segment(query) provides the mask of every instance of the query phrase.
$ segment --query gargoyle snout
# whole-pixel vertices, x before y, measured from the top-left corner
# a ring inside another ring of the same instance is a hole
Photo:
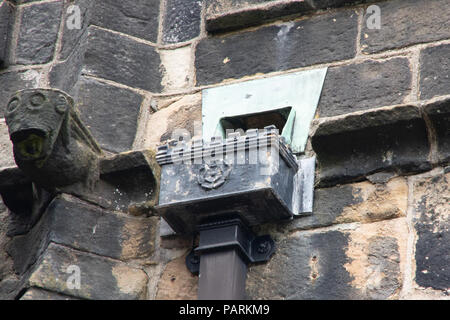
[[[45,131],[38,129],[32,128],[34,129],[25,129],[17,131],[11,134],[11,141],[13,142],[16,153],[16,155],[19,155],[22,159],[27,160],[25,159],[34,160],[44,158],[46,155],[46,141],[47,135]]]

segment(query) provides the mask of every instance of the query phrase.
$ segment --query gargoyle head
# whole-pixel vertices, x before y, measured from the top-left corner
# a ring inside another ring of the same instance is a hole
[[[50,155],[60,132],[63,136],[63,140],[67,140],[69,135],[67,124],[69,112],[73,106],[73,101],[71,97],[60,91],[43,89],[30,89],[17,92],[10,100],[7,106],[5,116],[7,124],[9,128],[10,137],[14,146],[14,155],[17,162],[33,162],[37,167],[41,167],[46,160]]]
[[[67,193],[68,188],[74,189],[80,182],[86,185],[93,185],[98,179],[98,157],[102,155],[102,151],[88,129],[82,122],[75,109],[73,99],[64,92],[53,89],[29,89],[19,91],[12,96],[7,105],[5,116],[9,130],[10,138],[13,143],[13,149],[15,160],[19,168],[35,183],[48,191],[65,187]]]

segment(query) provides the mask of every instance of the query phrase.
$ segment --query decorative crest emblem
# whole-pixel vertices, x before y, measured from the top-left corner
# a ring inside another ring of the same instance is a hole
[[[209,163],[204,163],[199,170],[198,177],[198,182],[203,188],[208,190],[215,189],[223,185],[228,177],[230,173],[232,168],[230,164],[225,161],[221,160],[216,160]]]

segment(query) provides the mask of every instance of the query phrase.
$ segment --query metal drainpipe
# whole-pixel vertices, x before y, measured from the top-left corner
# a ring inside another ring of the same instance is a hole
[[[230,134],[226,140],[214,137],[208,144],[201,141],[194,141],[190,147],[179,147],[168,145],[158,147],[156,159],[162,167],[159,204],[156,209],[172,227],[174,231],[183,234],[193,234],[199,232],[200,236],[199,246],[186,258],[186,263],[191,272],[200,274],[198,299],[222,300],[227,299],[246,299],[245,284],[248,263],[267,262],[276,248],[270,236],[255,236],[246,225],[250,226],[290,219],[295,215],[311,210],[314,181],[314,160],[298,160],[290,148],[279,135],[276,126],[267,126],[262,131],[250,128],[242,138],[238,133]],[[268,166],[252,162],[258,148],[267,158]],[[220,154],[226,153],[232,158],[218,158],[213,161],[207,157],[216,151]],[[247,165],[237,165],[242,158]],[[179,163],[182,159],[189,160],[186,164]],[[312,164],[304,166],[304,161]]]
[[[247,266],[236,249],[231,249],[222,251],[209,253],[203,255],[200,264],[198,300],[241,300],[245,299],[245,286],[247,270]]]
[[[199,283],[198,300],[241,300],[246,299],[245,286],[247,271],[247,265],[251,263],[267,261],[273,253],[275,249],[274,241],[268,235],[257,237],[246,226],[240,218],[231,216],[224,219],[217,219],[212,222],[205,223],[199,226],[200,236],[199,246],[187,261],[193,258],[195,253],[197,267],[199,258]],[[192,270],[192,264],[188,263],[188,267]]]

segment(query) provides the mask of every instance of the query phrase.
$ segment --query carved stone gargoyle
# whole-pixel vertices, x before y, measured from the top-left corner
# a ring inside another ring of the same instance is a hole
[[[81,199],[108,209],[130,213],[135,215],[150,214],[158,198],[160,169],[155,159],[155,152],[151,150],[133,151],[106,157],[86,126],[81,121],[72,98],[64,92],[53,89],[29,89],[19,91],[12,96],[7,105],[5,115],[13,148],[14,157],[18,168],[10,168],[0,171],[0,195],[6,205],[12,212],[24,217],[27,229],[37,220],[45,207],[57,193],[65,193],[73,195]]]
[[[100,176],[99,161],[102,151],[87,128],[82,122],[74,107],[73,99],[62,91],[51,89],[29,89],[16,92],[9,101],[6,108],[5,117],[9,130],[10,138],[13,143],[13,151],[16,163],[21,170],[38,186],[50,193],[63,192],[87,196],[93,191]]]

